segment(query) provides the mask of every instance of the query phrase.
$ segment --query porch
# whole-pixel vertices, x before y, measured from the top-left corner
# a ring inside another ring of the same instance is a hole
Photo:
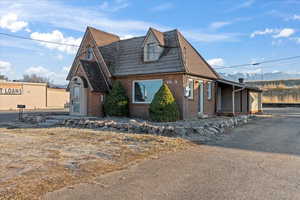
[[[216,107],[216,113],[219,115],[233,116],[241,114],[248,114],[252,112],[252,102],[256,102],[255,105],[255,112],[259,112],[260,109],[261,111],[261,106],[259,106],[259,102],[261,102],[259,98],[261,98],[261,91],[257,88],[246,86],[243,82],[239,83],[222,79],[217,81],[217,89],[216,93],[217,98]]]

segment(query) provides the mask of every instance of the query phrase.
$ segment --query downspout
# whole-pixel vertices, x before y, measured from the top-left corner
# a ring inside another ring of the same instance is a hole
[[[235,116],[235,93],[238,92],[239,92],[245,89],[245,86],[242,87],[242,88],[235,90],[235,86],[233,86],[232,97],[232,105],[233,107],[232,108],[233,116]]]

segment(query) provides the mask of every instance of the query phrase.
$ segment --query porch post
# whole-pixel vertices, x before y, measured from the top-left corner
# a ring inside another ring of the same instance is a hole
[[[232,112],[234,116],[235,114],[235,86],[231,86],[233,87],[232,96]]]

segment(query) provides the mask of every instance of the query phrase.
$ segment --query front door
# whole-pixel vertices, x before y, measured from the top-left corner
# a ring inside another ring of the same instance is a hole
[[[198,110],[199,114],[203,114],[204,110],[204,90],[203,81],[199,81],[199,89],[198,87],[199,93],[198,91],[199,95],[198,106]]]
[[[77,77],[73,77],[70,84],[70,114],[73,115],[87,115],[87,90],[84,86],[84,82],[82,78],[75,76]]]
[[[80,101],[81,103],[80,95],[81,97],[80,93],[81,87],[79,86],[75,86],[73,87],[71,105],[72,113],[75,114],[80,114],[81,108]]]

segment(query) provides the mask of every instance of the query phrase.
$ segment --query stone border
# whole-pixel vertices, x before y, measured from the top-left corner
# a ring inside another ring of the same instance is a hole
[[[64,118],[60,118],[53,116],[40,116],[42,115],[32,116],[29,115],[24,118],[24,122],[29,122],[33,124],[37,124],[43,127],[47,127],[60,126],[76,128],[86,128],[107,131],[113,131],[122,133],[151,134],[170,137],[179,137],[191,140],[192,141],[200,141],[204,142],[216,140],[225,134],[225,130],[231,128],[247,123],[256,116],[252,115],[242,115],[234,117],[218,117],[209,119],[198,119],[185,121],[158,123],[137,119],[123,118],[100,118],[78,117],[65,116]]]

